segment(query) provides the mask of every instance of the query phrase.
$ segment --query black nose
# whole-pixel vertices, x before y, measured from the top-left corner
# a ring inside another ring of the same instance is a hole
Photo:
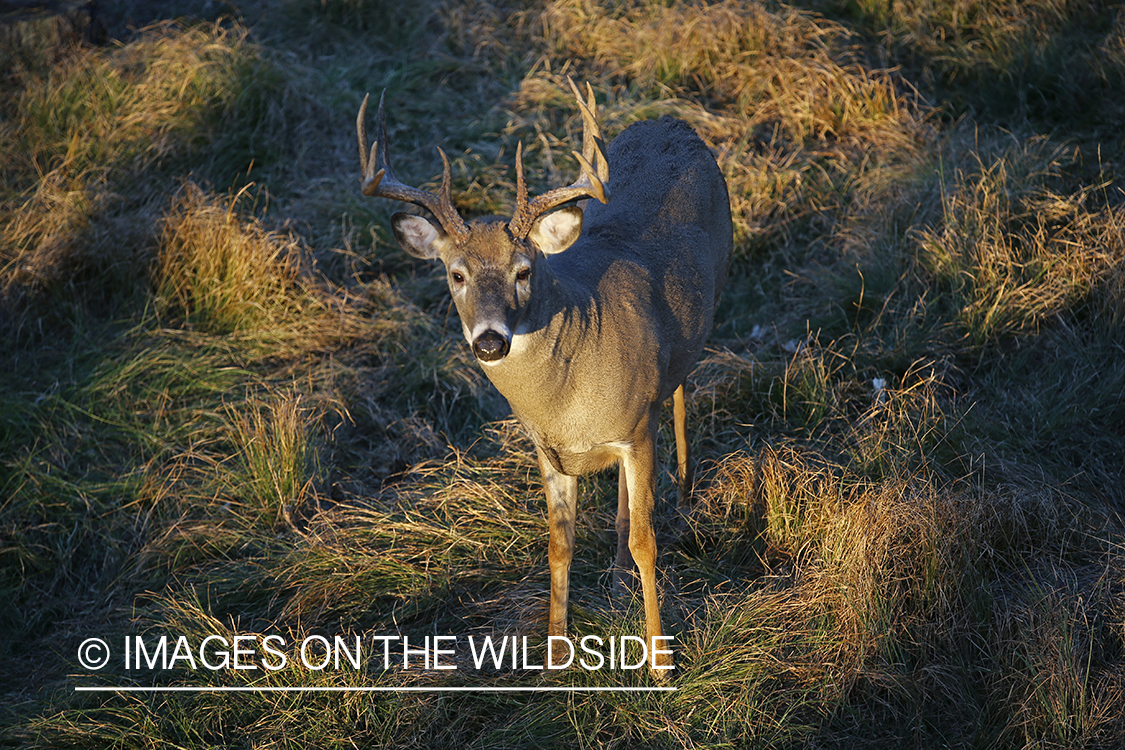
[[[486,330],[477,337],[473,343],[472,348],[477,358],[485,362],[492,362],[497,361],[505,357],[509,351],[509,344],[506,338],[494,330]]]

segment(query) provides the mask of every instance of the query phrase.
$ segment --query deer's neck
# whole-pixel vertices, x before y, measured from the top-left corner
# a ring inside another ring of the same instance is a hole
[[[615,287],[611,263],[594,275],[575,278],[538,270],[532,305],[516,330],[509,355],[494,365],[485,365],[486,374],[505,398],[538,445],[563,453],[581,454],[598,446],[627,440],[656,395],[660,381],[655,366],[640,354],[653,348],[652,334],[643,323],[642,301],[617,286],[621,294],[600,294],[606,283]]]

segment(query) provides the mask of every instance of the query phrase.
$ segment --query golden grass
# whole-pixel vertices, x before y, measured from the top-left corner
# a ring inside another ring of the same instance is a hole
[[[1037,333],[1045,322],[1084,308],[1113,325],[1120,320],[1125,303],[1122,261],[1125,256],[1125,219],[1119,206],[1105,205],[1106,184],[1088,185],[1071,194],[1060,194],[1047,183],[1068,155],[1064,150],[1047,151],[1047,145],[1033,140],[952,176],[942,196],[942,217],[937,227],[920,233],[918,261],[959,303],[958,320],[976,345],[1014,335]]]
[[[548,63],[553,55],[567,60],[564,71],[603,81],[596,89],[613,92],[601,107],[609,137],[633,121],[668,114],[687,120],[715,151],[729,184],[737,247],[743,248],[789,236],[795,224],[854,203],[869,204],[876,195],[892,190],[915,169],[934,134],[913,92],[889,71],[873,70],[858,63],[846,28],[832,21],[794,8],[769,9],[761,4],[729,0],[711,5],[627,3],[609,4],[586,0],[561,0],[520,18],[524,25],[542,29],[548,61],[524,78],[514,104],[514,125],[539,129],[547,110],[565,103],[565,77]],[[555,172],[551,151],[564,145],[540,130],[527,154],[530,159],[542,147],[548,172]],[[847,173],[847,189],[834,186]]]
[[[975,0],[899,0],[891,4],[870,0],[860,0],[856,4],[861,11],[885,24],[898,41],[933,59],[952,67],[952,76],[966,75],[981,67],[1006,72],[1028,55],[1029,49],[1048,47],[1060,27],[1081,20],[1091,5],[1087,0],[1000,0],[990,3],[987,11]]]
[[[69,178],[57,170],[43,177],[16,209],[5,211],[0,217],[4,220],[0,228],[0,243],[5,249],[0,256],[0,292],[7,299],[26,289],[49,287],[57,284],[80,265],[84,247],[90,240],[89,226],[91,218],[106,201],[103,185],[90,186],[83,177]]]
[[[316,417],[302,402],[301,394],[294,392],[280,394],[266,403],[251,397],[243,407],[229,409],[236,443],[239,451],[237,464],[229,480],[231,494],[262,513],[273,515],[274,524],[283,521],[292,527],[294,514],[310,498],[319,468],[315,437]]]
[[[244,223],[236,212],[238,202],[247,196],[246,189],[220,204],[192,183],[186,183],[175,198],[164,220],[160,251],[154,273],[158,308],[166,314],[182,316],[205,332],[220,334],[249,329],[277,327],[298,313],[302,303],[299,280],[299,250],[296,238],[265,230],[258,222]]]
[[[767,9],[764,5],[731,0],[704,6],[676,2],[669,5],[637,3],[608,5],[586,0],[563,0],[548,5],[541,18],[545,38],[558,54],[589,61],[597,71],[626,81],[640,93],[657,89],[661,98],[691,90],[693,95],[739,117],[742,132],[800,144],[807,141],[848,144],[878,141],[882,149],[895,150],[910,143],[916,129],[917,110],[886,72],[869,70],[852,61],[844,26],[793,8]]]
[[[4,106],[13,115],[0,120],[0,139],[7,143],[0,200],[0,291],[7,297],[26,290],[53,289],[75,277],[110,273],[112,279],[135,274],[137,264],[145,262],[133,235],[123,242],[120,226],[108,223],[106,214],[141,203],[142,209],[129,218],[143,228],[131,230],[130,235],[143,234],[152,219],[142,210],[162,176],[146,174],[173,159],[185,157],[206,142],[222,117],[233,115],[243,94],[242,75],[262,63],[244,28],[226,29],[219,25],[184,28],[170,23],[144,30],[134,42],[107,50],[77,47],[57,61],[42,66],[17,63],[11,75],[20,85],[18,93],[6,92]],[[99,231],[91,231],[91,223],[103,224]]]
[[[1085,534],[1099,535],[1099,521],[1066,497],[1034,486],[973,487],[970,483],[902,476],[864,483],[808,451],[765,448],[755,454],[726,457],[695,512],[695,533],[713,533],[719,527],[762,535],[762,563],[789,582],[779,602],[791,629],[812,644],[820,627],[823,639],[805,667],[830,671],[847,682],[866,679],[883,680],[892,695],[921,688],[928,678],[902,670],[903,663],[920,653],[941,654],[929,668],[954,672],[985,655],[1009,669],[981,694],[965,692],[967,685],[930,686],[965,704],[988,700],[1010,716],[1027,741],[1089,746],[1103,733],[1120,731],[1120,715],[1110,707],[1123,696],[1120,674],[1106,664],[1107,651],[1119,648],[1120,616],[1104,622],[1106,598],[1122,571],[1120,555],[1085,561]],[[801,655],[785,667],[800,670]],[[769,590],[758,588],[749,597],[765,596]]]

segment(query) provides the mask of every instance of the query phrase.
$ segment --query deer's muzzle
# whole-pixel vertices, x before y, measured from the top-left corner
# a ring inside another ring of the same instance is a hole
[[[473,342],[472,347],[475,357],[484,362],[495,362],[503,358],[508,354],[510,346],[507,338],[494,330],[489,329],[480,334]]]

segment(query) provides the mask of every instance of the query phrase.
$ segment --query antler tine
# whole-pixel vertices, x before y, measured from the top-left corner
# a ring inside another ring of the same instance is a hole
[[[516,162],[516,173],[517,177],[516,192],[516,208],[513,218],[513,222],[519,217],[526,213],[528,208],[528,194],[526,186],[522,161],[522,141],[517,143]]]
[[[465,227],[464,222],[452,204],[451,187],[451,167],[449,159],[440,146],[437,150],[443,163],[443,171],[440,198],[438,210],[435,214],[444,225],[451,223]]]
[[[405,185],[397,180],[390,168],[387,157],[387,141],[384,103],[385,90],[381,96],[377,115],[378,127],[378,136],[367,153],[367,139],[365,118],[368,96],[363,100],[357,120],[357,126],[362,174],[362,193],[370,197],[380,197],[412,203],[428,210],[438,219],[446,233],[459,238],[468,234],[468,227],[452,204],[451,193],[451,170],[449,161],[444,152],[438,149],[443,162],[443,178],[440,198],[429,192]]]
[[[604,154],[596,113],[596,103],[592,88],[587,82],[588,102],[584,102],[575,84],[568,78],[583,118],[583,153],[572,152],[581,166],[581,177],[569,186],[555,189],[528,202],[522,162],[522,142],[517,149],[517,194],[516,209],[508,228],[515,237],[526,237],[536,219],[544,213],[571,200],[587,197],[595,198],[606,204],[610,197],[606,183],[609,177],[607,160]]]
[[[357,117],[357,131],[361,168],[362,192],[369,196],[374,195],[385,173],[385,169],[375,173],[374,169],[377,162],[376,151],[379,141],[372,143],[369,154],[367,148],[367,136],[365,120],[367,106],[370,94],[366,94]],[[383,101],[381,96],[380,103],[380,112],[382,112]]]
[[[571,77],[567,79],[582,114],[584,126],[582,155],[588,164],[597,167],[591,170],[591,177],[595,177],[603,183],[608,181],[608,164],[603,151],[604,145],[596,114],[596,102],[592,85],[586,81],[587,99],[583,102],[582,95]]]

